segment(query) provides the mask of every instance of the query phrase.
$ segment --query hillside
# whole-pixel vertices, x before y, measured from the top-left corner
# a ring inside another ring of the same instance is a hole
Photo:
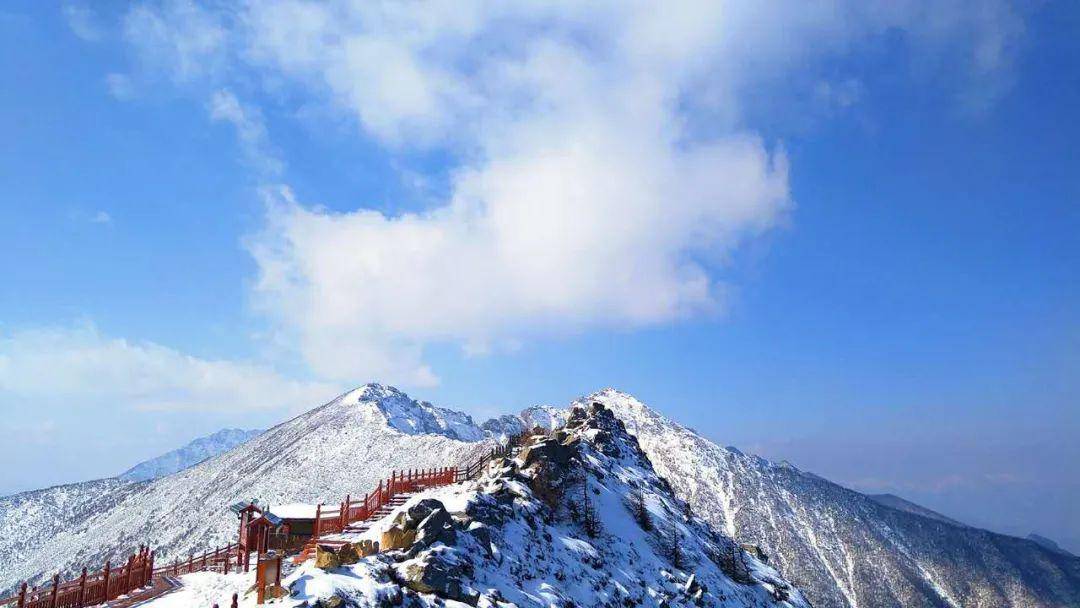
[[[160,562],[235,540],[235,516],[228,511],[229,504],[254,497],[268,503],[340,501],[346,493],[366,492],[395,467],[440,467],[466,460],[490,447],[487,442],[460,442],[466,415],[449,416],[426,403],[414,401],[395,389],[378,385],[366,385],[267,431],[232,450],[183,471],[148,483],[132,484],[111,480],[80,484],[5,499],[6,510],[0,512],[5,527],[0,538],[0,589],[12,590],[19,581],[60,570],[69,574],[84,563],[96,564],[131,551],[142,542],[157,548]],[[43,509],[39,500],[84,505],[77,509],[55,509],[49,517],[24,517]]]

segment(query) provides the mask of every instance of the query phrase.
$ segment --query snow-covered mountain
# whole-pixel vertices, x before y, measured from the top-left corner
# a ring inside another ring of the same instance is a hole
[[[227,507],[236,501],[254,498],[273,504],[325,501],[336,505],[348,492],[357,495],[368,491],[394,468],[447,466],[471,459],[492,447],[490,440],[463,441],[458,438],[485,436],[467,417],[412,400],[396,389],[379,385],[366,385],[263,433],[233,449],[180,472],[150,482],[136,483],[108,480],[20,494],[0,501],[0,596],[25,578],[42,578],[58,569],[72,575],[74,568],[124,556],[143,542],[158,550],[159,561],[188,556],[188,552],[235,541],[237,523]],[[47,505],[66,503],[70,508]]]
[[[660,607],[693,606],[736,607],[809,607],[800,593],[772,569],[694,516],[688,516],[684,503],[673,495],[668,484],[656,475],[637,443],[610,411],[602,407],[575,407],[565,427],[554,435],[533,437],[515,457],[497,460],[474,482],[432,490],[415,497],[370,530],[342,540],[360,541],[382,539],[389,550],[347,565],[318,567],[311,560],[284,581],[292,593],[285,606],[381,607],[402,605],[419,608],[454,607]]]
[[[210,435],[197,438],[182,447],[137,464],[118,476],[119,479],[129,481],[146,481],[156,479],[186,469],[207,459],[227,451],[260,434],[261,430],[223,429]]]
[[[886,506],[873,499],[786,464],[778,464],[719,445],[666,418],[630,396],[610,388],[583,399],[583,403],[600,402],[616,412],[647,453],[657,472],[669,481],[677,495],[690,503],[695,513],[737,540],[761,546],[777,569],[799,587],[817,608],[878,608],[924,606],[1080,607],[1080,559],[1050,551],[1031,541],[993,533]]]
[[[657,473],[669,483],[673,492],[716,530],[741,542],[756,544],[769,556],[769,563],[805,593],[817,608],[890,608],[895,606],[1080,607],[1080,560],[1028,540],[996,534],[922,513],[911,503],[889,505],[784,463],[777,464],[716,444],[653,411],[629,395],[608,389],[582,399],[577,405],[600,403],[614,412],[636,438]],[[0,498],[0,590],[10,589],[20,580],[121,556],[146,541],[166,560],[235,539],[235,519],[226,509],[233,502],[254,497],[269,503],[339,501],[345,493],[363,493],[393,468],[442,466],[467,460],[489,449],[495,439],[538,426],[558,427],[570,420],[570,410],[544,406],[477,425],[466,415],[419,402],[390,387],[369,384],[268,431],[231,450],[185,470],[150,482],[95,481]],[[602,492],[626,480],[601,468],[594,469]],[[503,538],[501,552],[521,550],[511,539],[531,542],[517,532]],[[530,527],[530,535],[541,530],[557,538],[567,530]],[[558,591],[572,598],[578,592],[559,581]],[[602,464],[625,472],[627,463],[609,462]],[[666,502],[659,518],[672,509]],[[603,561],[615,558],[599,550]]]

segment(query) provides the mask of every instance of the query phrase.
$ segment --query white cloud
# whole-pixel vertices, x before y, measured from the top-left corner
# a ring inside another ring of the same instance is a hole
[[[826,79],[821,66],[862,49],[891,32],[905,32],[915,57],[943,55],[989,97],[1018,32],[1012,10],[997,0],[979,2],[979,19],[964,19],[971,3],[909,2],[664,2],[597,2],[513,3],[461,0],[398,4],[261,0],[226,15],[180,1],[135,10],[127,21],[131,40],[176,81],[189,83],[200,70],[217,90],[233,71],[309,103],[314,97],[355,118],[362,131],[395,153],[440,148],[455,158],[450,194],[426,212],[392,215],[371,211],[334,212],[296,200],[287,187],[267,188],[267,226],[247,243],[260,269],[254,298],[279,335],[301,352],[318,374],[333,378],[373,377],[406,384],[430,384],[438,381],[423,352],[432,343],[457,343],[472,355],[543,333],[662,324],[723,309],[725,288],[716,273],[740,243],[783,222],[790,206],[786,158],[745,124],[747,91],[795,95],[794,83],[806,81],[805,95]],[[213,104],[215,116],[232,121],[249,151],[266,149],[266,130],[234,96],[226,94]],[[830,103],[855,104],[861,90],[829,87]]]
[[[111,73],[106,75],[105,82],[108,92],[115,98],[122,101],[130,100],[134,97],[135,88],[129,75],[119,73]]]
[[[280,175],[283,169],[283,163],[270,143],[262,115],[258,108],[243,104],[238,99],[230,90],[224,89],[215,92],[210,98],[209,109],[211,118],[216,121],[225,121],[231,123],[235,128],[246,162],[265,178],[270,178]]]
[[[342,387],[334,384],[290,380],[260,365],[228,361],[199,359],[153,343],[137,343],[105,336],[90,325],[22,330],[0,335],[0,390],[9,406],[19,402],[83,404],[86,408],[104,408],[112,412],[127,410],[174,410],[239,411],[256,409],[302,411],[332,398]]]
[[[62,12],[69,27],[76,36],[87,42],[96,42],[101,40],[104,34],[96,16],[89,6],[70,1],[62,3]]]
[[[126,15],[123,25],[124,37],[146,69],[151,72],[168,74],[176,83],[188,83],[204,77],[214,75],[224,68],[225,53],[228,43],[228,30],[222,14],[206,10],[192,0],[169,0],[164,2],[138,4]]]
[[[112,218],[110,214],[102,210],[97,210],[89,219],[90,223],[101,224],[107,224],[112,222]]]

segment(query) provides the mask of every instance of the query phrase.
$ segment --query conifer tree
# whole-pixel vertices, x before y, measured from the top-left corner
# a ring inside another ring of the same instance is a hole
[[[644,494],[640,488],[635,488],[632,492],[629,498],[629,507],[633,517],[640,527],[645,531],[651,531],[653,528],[652,522],[645,500]]]

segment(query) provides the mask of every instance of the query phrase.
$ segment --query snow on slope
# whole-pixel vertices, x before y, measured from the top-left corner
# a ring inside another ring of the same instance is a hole
[[[404,547],[366,558],[356,564],[323,571],[309,561],[283,581],[292,591],[284,606],[382,607],[396,604],[418,608],[519,607],[713,606],[718,607],[808,607],[801,594],[766,565],[739,551],[730,539],[716,533],[700,519],[685,517],[685,508],[653,470],[637,444],[611,412],[602,408],[579,408],[573,411],[566,433],[553,437],[538,437],[514,459],[495,461],[477,481],[433,490],[417,496],[360,538],[375,538],[393,522],[418,530],[414,541]],[[743,583],[736,583],[721,567],[720,556],[733,554],[744,555]],[[644,529],[626,502],[635,491],[640,491],[649,514],[649,530]],[[672,561],[667,531],[673,527],[678,532],[681,552],[677,564]],[[584,496],[597,523],[594,528],[585,523]]]
[[[113,508],[129,496],[143,488],[146,484],[128,482],[113,478],[63,485],[0,498],[0,570],[9,565],[32,559],[39,548],[48,542],[57,529],[57,522],[63,522],[76,533],[86,533],[88,522],[94,515]],[[2,581],[0,589],[11,586],[9,581]]]
[[[678,496],[690,502],[696,514],[741,541],[759,544],[782,573],[803,590],[816,608],[878,608],[922,606],[1080,607],[1080,560],[1051,552],[1030,541],[961,526],[889,507],[817,476],[718,445],[655,412],[631,396],[608,388],[586,398],[581,402],[600,402],[613,409],[637,438],[659,474],[669,480]]]
[[[468,460],[491,447],[490,441],[464,442],[454,437],[483,435],[479,428],[465,428],[465,421],[419,402],[413,402],[394,388],[368,384],[274,428],[229,451],[183,471],[134,487],[105,485],[98,491],[112,496],[107,490],[121,489],[122,495],[95,503],[93,498],[82,501],[98,507],[54,518],[22,518],[22,512],[39,508],[29,501],[8,507],[3,520],[7,526],[0,537],[0,595],[25,578],[40,578],[59,569],[69,574],[85,563],[96,564],[123,556],[144,542],[158,550],[159,563],[236,540],[236,522],[227,505],[254,497],[272,504],[325,501],[336,505],[348,492],[357,495],[368,491],[394,468],[446,466]],[[26,537],[44,540],[30,545],[19,540]]]
[[[212,434],[195,439],[182,447],[137,464],[118,476],[119,479],[130,481],[146,481],[162,477],[183,470],[235,447],[260,434],[262,430],[223,429]]]

